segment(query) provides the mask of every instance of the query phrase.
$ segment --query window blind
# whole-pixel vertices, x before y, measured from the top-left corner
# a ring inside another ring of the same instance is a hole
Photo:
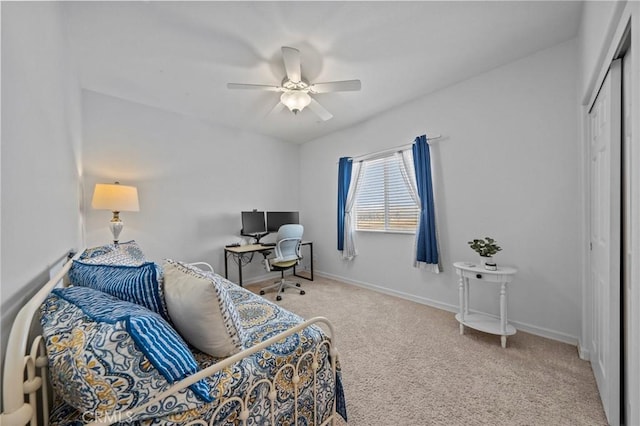
[[[404,166],[401,156],[392,154],[381,158],[363,161],[362,165],[363,169],[361,179],[356,196],[356,230],[362,230],[401,232],[415,232],[418,221],[419,207],[414,201],[402,173]],[[411,163],[411,169],[405,172],[415,174]]]

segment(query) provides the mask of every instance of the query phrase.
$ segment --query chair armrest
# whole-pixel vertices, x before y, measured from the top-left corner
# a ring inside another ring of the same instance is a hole
[[[270,260],[265,254],[265,258],[263,260],[263,264],[265,265],[265,269],[269,272],[272,270]]]

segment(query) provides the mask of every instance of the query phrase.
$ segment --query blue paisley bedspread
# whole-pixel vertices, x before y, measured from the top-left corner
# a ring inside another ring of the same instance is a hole
[[[346,409],[339,367],[335,381],[332,373],[327,335],[315,324],[220,371],[207,379],[214,401],[206,404],[194,397],[192,392],[184,389],[177,398],[169,397],[165,405],[169,406],[176,401],[181,401],[167,414],[133,420],[122,417],[112,419],[116,424],[129,425],[184,425],[189,424],[242,425],[240,404],[236,402],[226,403],[220,408],[220,402],[233,397],[245,398],[249,389],[262,379],[272,379],[277,372],[275,395],[270,395],[269,385],[261,383],[254,387],[248,399],[248,425],[271,425],[271,404],[274,404],[274,425],[314,425],[322,423],[331,415],[334,401],[338,413],[346,420]],[[249,339],[247,347],[262,342],[303,322],[302,318],[236,285],[216,274],[211,277],[222,283],[231,295]],[[81,425],[89,420],[79,412],[62,401],[56,401],[50,419],[52,425]],[[211,366],[220,360],[191,348],[201,369]],[[287,364],[298,365],[299,391],[297,411],[294,403],[293,369],[281,367]],[[316,370],[308,353],[318,353]],[[314,382],[317,394],[316,403],[317,419],[314,415]]]

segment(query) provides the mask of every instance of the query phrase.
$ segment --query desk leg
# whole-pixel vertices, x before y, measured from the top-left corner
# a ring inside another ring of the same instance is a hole
[[[314,243],[310,242],[307,244],[303,244],[305,245],[309,245],[310,251],[310,277],[307,277],[302,275],[298,275],[296,271],[296,266],[293,267],[293,275],[297,277],[312,281],[314,280],[314,276],[313,257],[313,244]]]
[[[225,274],[225,278],[228,279],[228,255],[229,253],[225,248],[224,253],[224,258]]]
[[[507,305],[506,282],[501,283],[500,296],[500,310],[501,332],[502,333],[501,340],[501,346],[506,349],[506,344],[507,336],[505,335],[506,331],[507,319]]]
[[[465,299],[464,284],[464,280],[462,276],[460,276],[459,281],[459,314],[462,322],[463,321],[465,320],[465,307],[464,303]],[[461,321],[459,325],[459,330],[461,335],[465,334],[464,333],[464,326]]]
[[[242,255],[243,254],[230,252],[225,249],[224,254],[225,278],[228,279],[228,257],[229,255],[233,256],[237,259],[238,263],[238,270],[239,284],[242,288]]]
[[[315,280],[314,279],[314,275],[313,256],[313,244],[312,242],[309,244],[310,248],[310,257],[311,255],[310,262],[310,269],[311,281]]]
[[[239,254],[237,255],[238,265],[238,275],[239,283],[240,287],[243,287],[242,274],[242,268],[243,254]]]

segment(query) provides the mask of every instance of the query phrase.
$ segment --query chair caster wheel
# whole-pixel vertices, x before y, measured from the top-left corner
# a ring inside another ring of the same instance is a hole
[[[283,289],[282,287],[281,292],[283,292],[284,294],[285,290],[284,287]]]
[[[298,283],[294,284],[298,287],[300,287],[300,283]]]
[[[304,289],[303,291],[302,289],[300,292],[300,295],[304,295],[305,293]]]
[[[260,293],[260,295],[264,295],[265,293],[265,291],[261,290]]]
[[[279,294],[276,298],[277,301],[281,301],[282,299],[282,298]]]

